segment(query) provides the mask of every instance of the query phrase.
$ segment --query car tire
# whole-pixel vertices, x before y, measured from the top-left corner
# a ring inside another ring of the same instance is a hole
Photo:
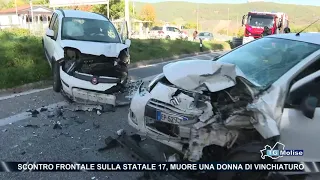
[[[166,36],[166,38],[164,39],[170,40],[170,36]]]
[[[56,92],[60,92],[62,86],[60,76],[60,64],[56,62],[53,59],[52,62],[52,66],[53,82],[53,90]]]
[[[254,172],[242,171],[238,172],[234,171],[229,171],[227,172],[219,172],[216,180],[235,180],[233,179],[242,180],[260,180],[264,177],[267,177],[268,173],[268,172],[261,171],[259,172]],[[227,162],[253,162],[251,163],[257,162],[261,162],[261,154],[259,153],[253,153],[241,151],[238,152],[233,154],[227,158]]]

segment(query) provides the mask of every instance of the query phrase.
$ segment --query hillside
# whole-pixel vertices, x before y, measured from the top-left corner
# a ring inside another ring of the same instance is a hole
[[[320,6],[306,6],[298,5],[282,4],[266,2],[253,2],[255,3],[235,4],[199,4],[199,19],[200,25],[203,30],[215,30],[224,28],[226,27],[221,27],[217,28],[216,26],[222,26],[219,24],[225,24],[226,20],[228,20],[228,7],[229,9],[229,16],[230,22],[227,21],[229,25],[229,29],[239,28],[241,25],[242,16],[248,12],[253,10],[260,11],[269,11],[284,12],[289,15],[290,22],[292,26],[303,26],[313,21],[318,17],[320,17]],[[196,22],[196,14],[197,4],[188,2],[163,2],[159,3],[151,3],[154,7],[156,12],[157,20],[161,20],[169,22],[173,22],[177,21],[184,22]],[[135,2],[135,9],[139,12],[145,3]]]

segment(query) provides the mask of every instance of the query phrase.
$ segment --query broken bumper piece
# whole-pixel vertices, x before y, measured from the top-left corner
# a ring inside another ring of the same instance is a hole
[[[60,72],[60,76],[62,83],[62,88],[64,92],[68,97],[77,102],[86,102],[84,103],[92,102],[106,104],[114,105],[115,107],[116,100],[116,96],[112,94],[120,90],[122,86],[117,79],[118,78],[110,78],[108,82],[106,78],[101,78],[99,79],[103,81],[96,84],[93,84],[88,77],[91,75],[86,75],[82,73],[78,73],[76,77],[68,75],[68,74],[64,72],[61,67]],[[81,79],[79,79],[79,76],[81,76]]]

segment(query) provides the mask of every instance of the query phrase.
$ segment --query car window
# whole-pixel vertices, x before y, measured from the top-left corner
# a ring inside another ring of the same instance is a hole
[[[49,25],[49,29],[51,29],[52,31],[53,23],[54,23],[57,16],[56,12],[55,14],[54,12],[53,14],[50,19],[51,19]]]
[[[162,27],[156,26],[151,29],[152,30],[159,30],[157,31],[164,29]]]
[[[170,31],[174,32],[174,28],[172,27],[167,27],[167,31]]]
[[[244,74],[245,78],[259,85],[263,88],[266,88],[279,78],[294,66],[302,60],[314,52],[320,49],[319,45],[303,42],[284,39],[276,38],[270,38],[266,37],[251,42],[220,57],[217,61],[220,62],[235,64],[240,71]]]
[[[59,30],[59,18],[55,18],[55,20],[53,24],[52,29],[54,32],[54,39],[57,39],[58,34]]]
[[[62,39],[76,40],[83,41],[103,42],[108,43],[121,43],[121,41],[117,31],[113,24],[110,21],[106,20],[89,19],[83,18],[69,17],[65,17],[64,19],[63,17],[62,28]]]

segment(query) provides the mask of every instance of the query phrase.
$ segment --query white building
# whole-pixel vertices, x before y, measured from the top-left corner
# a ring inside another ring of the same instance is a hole
[[[3,10],[0,11],[0,29],[11,27],[28,28],[30,28],[30,24],[32,24],[32,20],[34,25],[35,24],[41,25],[47,25],[53,12],[52,10],[44,6],[33,5],[31,9],[31,5],[27,5],[25,6],[21,6],[16,8],[12,8]],[[31,10],[32,8],[33,16],[33,20],[32,19],[32,15]]]

